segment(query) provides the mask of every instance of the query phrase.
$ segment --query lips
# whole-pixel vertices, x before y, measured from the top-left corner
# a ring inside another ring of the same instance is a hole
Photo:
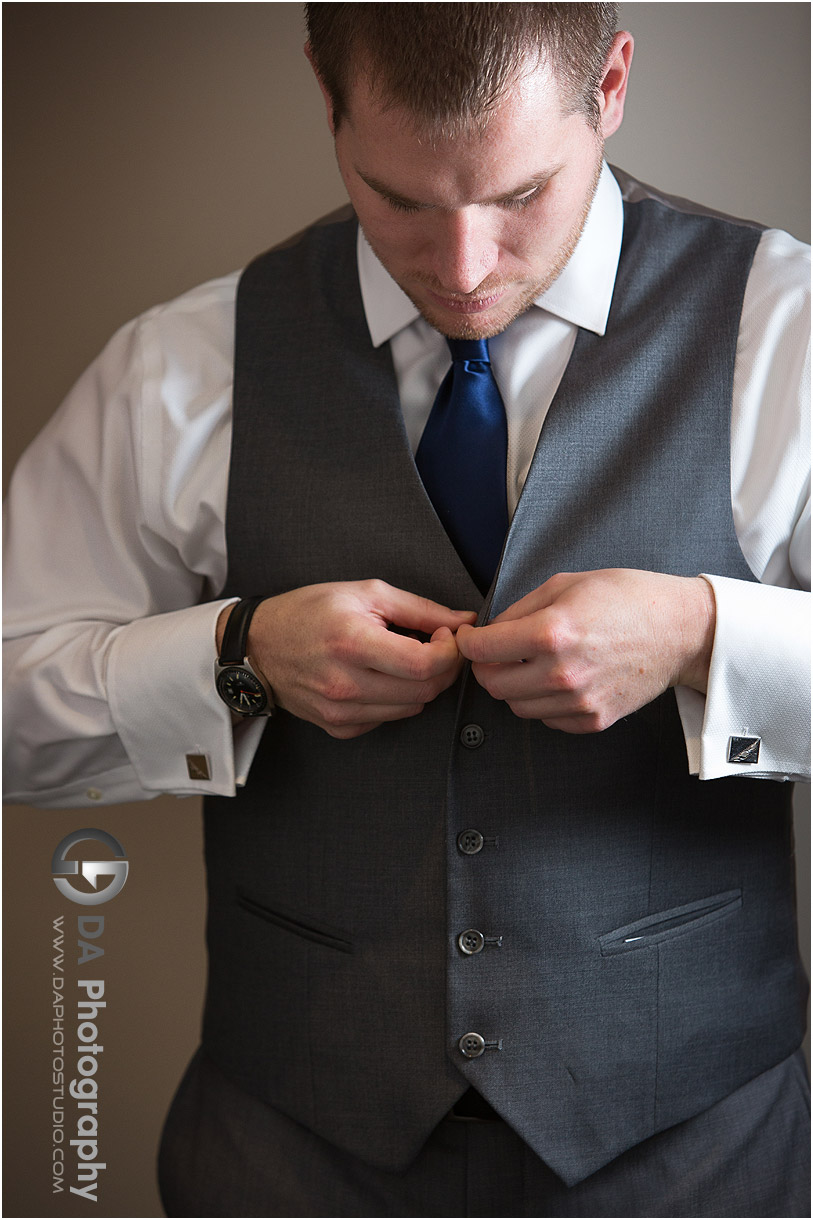
[[[436,304],[452,312],[467,315],[483,313],[494,307],[502,298],[505,290],[501,290],[486,297],[474,298],[463,297],[457,298],[447,298],[439,295],[431,290],[427,290],[429,295]]]

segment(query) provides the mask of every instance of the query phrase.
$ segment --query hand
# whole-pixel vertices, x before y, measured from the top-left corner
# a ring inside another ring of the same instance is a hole
[[[425,705],[455,681],[462,665],[453,634],[461,624],[476,621],[475,612],[457,612],[377,580],[310,585],[263,601],[254,614],[248,635],[248,655],[269,681],[277,704],[296,716],[315,724],[335,738],[353,738],[378,727],[381,723],[417,715]],[[428,643],[390,630],[390,625],[431,635]],[[219,616],[217,631],[218,650],[231,606]]]
[[[461,654],[472,661],[474,677],[494,698],[505,700],[517,716],[542,720],[549,727],[575,733],[599,732],[654,699],[668,687],[683,684],[705,692],[716,620],[713,591],[706,580],[624,569],[556,575],[481,628],[460,626],[456,641]]]

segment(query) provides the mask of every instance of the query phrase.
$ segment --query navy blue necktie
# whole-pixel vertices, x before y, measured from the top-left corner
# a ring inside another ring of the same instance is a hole
[[[506,490],[507,426],[504,406],[491,369],[487,340],[448,340],[453,363],[440,387],[416,454],[416,464],[430,499],[449,536],[482,593],[487,592],[496,571],[508,525]]]

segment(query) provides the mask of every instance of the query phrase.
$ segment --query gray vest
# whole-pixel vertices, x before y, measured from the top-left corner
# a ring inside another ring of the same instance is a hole
[[[473,1084],[566,1183],[578,1181],[639,1141],[708,1107],[794,1050],[803,1034],[804,988],[795,942],[789,785],[736,778],[701,783],[688,775],[682,732],[672,691],[600,734],[572,736],[517,717],[466,676],[418,716],[343,742],[281,711],[269,722],[247,786],[235,799],[206,802],[210,975],[204,1026],[206,1052],[241,1086],[371,1165],[403,1169],[459,1094]],[[370,346],[355,266],[355,220],[332,218],[250,265],[240,283],[237,312],[233,447],[227,525],[230,593],[272,595],[315,582],[378,578],[454,607],[480,607],[484,622],[559,571],[628,567],[692,576],[703,570],[752,580],[735,536],[729,494],[729,425],[735,345],[744,289],[759,230],[643,198],[626,206],[623,248],[606,336],[580,331],[512,522],[496,582],[484,605],[426,498],[405,434],[389,349]],[[490,1045],[476,1059],[463,1056],[459,1039],[474,1031]],[[493,943],[465,955],[457,937],[476,929]]]

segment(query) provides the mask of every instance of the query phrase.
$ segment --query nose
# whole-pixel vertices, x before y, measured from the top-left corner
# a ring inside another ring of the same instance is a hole
[[[436,239],[436,246],[434,254],[434,272],[446,291],[456,293],[472,293],[496,268],[499,256],[499,248],[486,210],[471,206],[447,213],[443,216]]]

